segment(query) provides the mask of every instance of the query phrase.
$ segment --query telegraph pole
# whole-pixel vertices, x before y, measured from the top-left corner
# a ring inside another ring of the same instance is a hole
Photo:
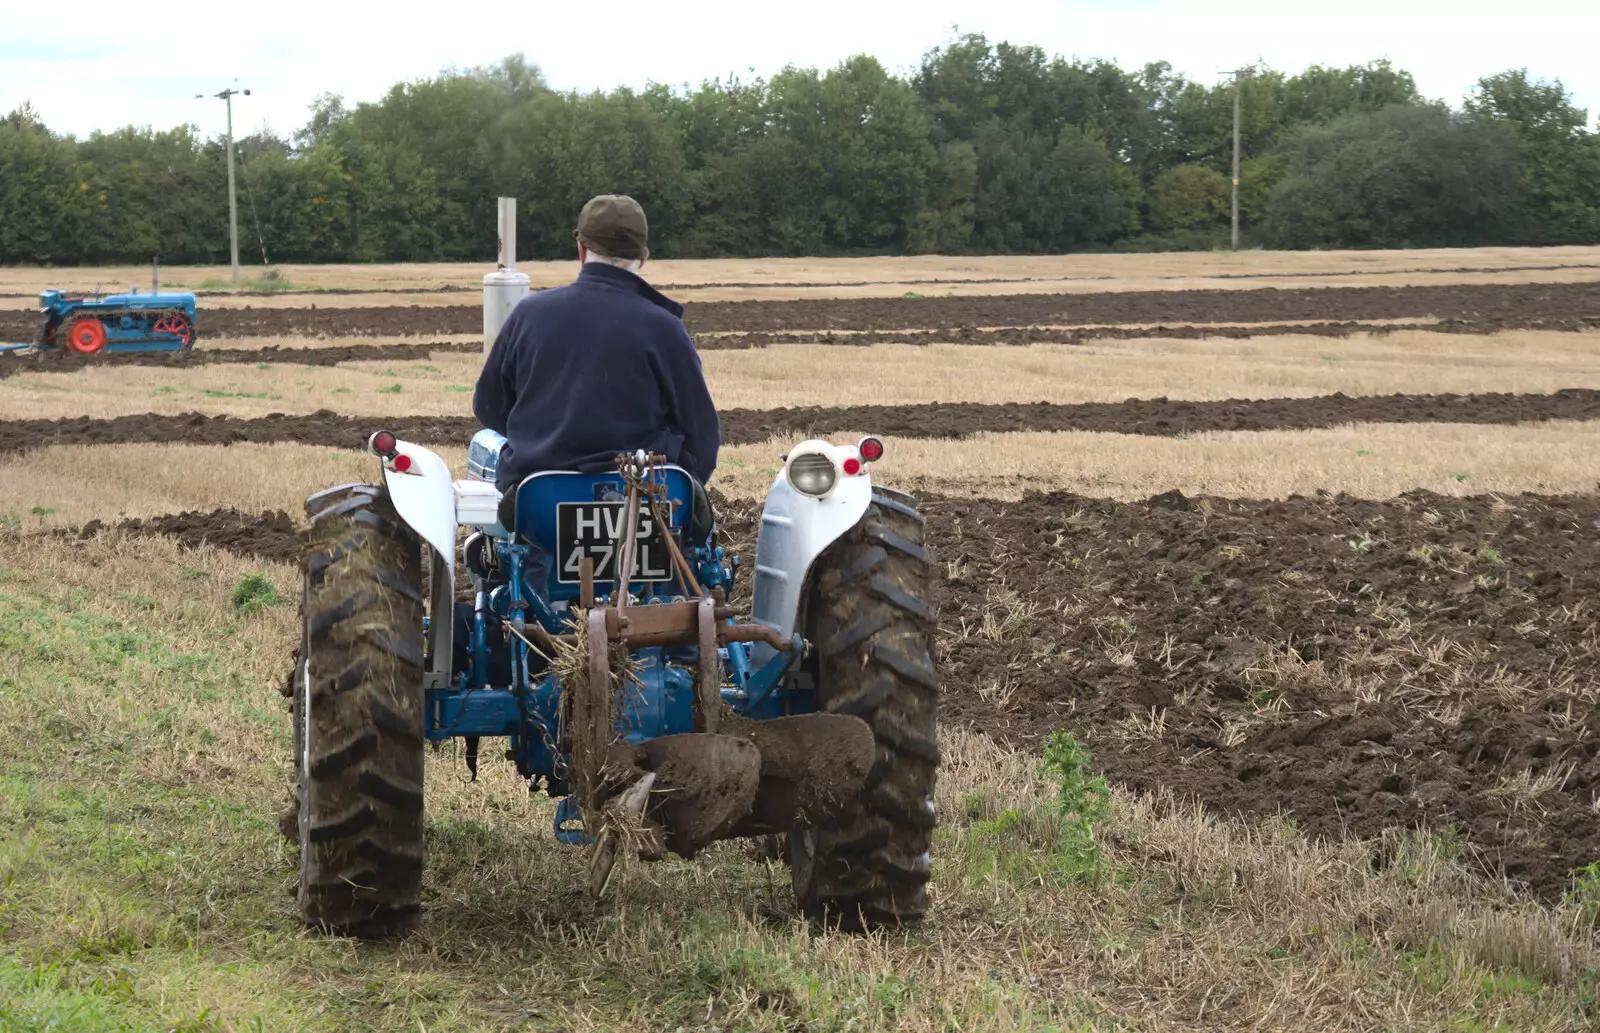
[[[238,198],[234,191],[234,96],[250,96],[250,91],[229,89],[210,95],[227,104],[227,241],[234,266],[234,284],[238,284]],[[206,98],[204,93],[196,93],[195,100]],[[1237,180],[1238,174],[1236,169],[1233,177]]]
[[[1233,251],[1239,250],[1240,236],[1240,173],[1241,149],[1240,145],[1241,127],[1241,79],[1248,73],[1250,69],[1238,69],[1232,73],[1234,81],[1233,110],[1231,198],[1231,247]]]

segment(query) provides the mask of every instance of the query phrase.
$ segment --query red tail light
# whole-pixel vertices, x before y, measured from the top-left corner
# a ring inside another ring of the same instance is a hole
[[[858,475],[863,468],[863,464],[854,457],[850,457],[843,460],[842,467],[844,473],[851,476]]]
[[[884,446],[881,440],[874,437],[865,437],[858,443],[858,450],[862,460],[869,463],[876,461],[881,458],[884,452]]]
[[[397,447],[397,439],[392,432],[382,430],[373,434],[369,440],[369,448],[373,453],[386,458],[391,457],[395,454]]]
[[[408,455],[402,454],[397,454],[392,459],[390,464],[392,468],[399,472],[404,473],[409,471],[412,465],[412,460]]]

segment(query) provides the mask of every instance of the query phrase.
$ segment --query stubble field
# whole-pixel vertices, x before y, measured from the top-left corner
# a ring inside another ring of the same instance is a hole
[[[922,496],[935,558],[945,736],[932,915],[919,933],[862,939],[811,931],[792,912],[783,868],[732,845],[699,862],[628,867],[606,902],[583,899],[580,859],[549,837],[550,810],[495,764],[472,786],[449,748],[431,758],[427,916],[420,937],[380,949],[304,934],[292,918],[294,853],[274,832],[288,774],[288,724],[278,692],[295,640],[299,501],[317,488],[371,476],[357,445],[380,425],[434,446],[461,468],[480,349],[470,267],[285,270],[282,281],[314,290],[203,295],[196,352],[90,365],[0,358],[0,943],[0,1028],[141,1029],[1588,1029],[1600,1022],[1600,615],[1600,448],[1600,249],[1483,252],[663,264],[652,276],[682,289],[728,442],[714,484],[729,543],[746,549],[778,459],[800,437],[881,434],[889,447],[874,476]],[[1078,737],[1115,790],[1093,873],[1063,864],[1064,821],[1039,762],[1042,738],[1061,728]],[[0,270],[0,340],[29,330],[25,296],[46,272]],[[135,279],[134,271],[76,271],[72,285]],[[273,603],[237,604],[252,574]],[[536,284],[561,283],[566,265],[533,268]]]

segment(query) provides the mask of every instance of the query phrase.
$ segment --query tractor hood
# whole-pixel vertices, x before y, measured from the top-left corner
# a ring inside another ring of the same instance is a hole
[[[147,293],[133,292],[133,293],[109,295],[100,300],[102,304],[111,305],[153,307],[172,307],[185,308],[193,306],[195,302],[195,295],[190,292],[175,292]]]

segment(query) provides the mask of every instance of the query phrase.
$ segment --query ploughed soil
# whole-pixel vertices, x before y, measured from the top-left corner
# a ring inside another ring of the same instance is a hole
[[[1250,400],[1176,401],[1162,398],[1111,403],[933,403],[918,405],[731,409],[720,414],[725,445],[855,432],[918,438],[958,438],[984,432],[1071,430],[1165,436],[1203,432],[1319,428],[1357,422],[1502,424],[1533,421],[1600,419],[1600,390],[1573,388],[1546,394],[1514,394],[1346,396]],[[140,414],[101,419],[79,418],[0,420],[0,455],[56,444],[160,443],[214,444],[290,442],[359,449],[374,430],[387,428],[406,440],[427,444],[464,444],[480,426],[472,417],[424,416],[356,417],[320,410],[310,414],[239,418],[199,414]]]
[[[1537,329],[1572,332],[1600,329],[1600,316],[1559,319],[1497,320],[1447,320],[1423,323],[1370,323],[1358,321],[1283,324],[1048,327],[962,328],[934,331],[869,331],[838,333],[831,331],[757,332],[704,335],[697,342],[698,350],[743,350],[791,344],[825,344],[856,347],[885,343],[924,346],[935,344],[995,345],[1060,344],[1071,345],[1100,340],[1251,338],[1269,336],[1307,336],[1339,338],[1360,334],[1384,335],[1402,331],[1424,330],[1438,333],[1485,334],[1511,329]],[[60,351],[0,357],[0,379],[28,372],[74,372],[91,363],[181,368],[193,366],[277,363],[327,367],[354,361],[423,361],[438,353],[478,353],[480,343],[439,341],[382,343],[284,348],[277,347],[173,352],[125,353],[87,360]]]
[[[78,529],[56,532],[62,536],[84,539],[106,530],[116,530],[135,535],[171,537],[187,547],[210,546],[240,555],[272,562],[299,564],[302,550],[301,530],[285,511],[280,510],[263,513],[246,513],[231,507],[208,512],[190,511],[147,518],[129,518],[109,524],[99,520],[92,520]]]
[[[1600,316],[1600,283],[1556,283],[1118,292],[1086,294],[1039,294],[928,298],[883,298],[687,303],[683,319],[695,333],[920,329],[947,330],[974,327],[1061,326],[1127,323],[1259,323],[1437,319],[1520,326]],[[337,337],[480,333],[482,306],[324,307],[313,303],[302,308],[202,310],[198,326],[203,337],[301,335]],[[29,312],[0,313],[0,340],[31,340],[38,317]]]
[[[1066,728],[1091,745],[1101,772],[1134,790],[1170,790],[1224,813],[1260,817],[1282,812],[1310,835],[1380,837],[1389,829],[1417,827],[1454,834],[1477,865],[1525,882],[1546,898],[1565,891],[1571,871],[1600,857],[1600,727],[1600,615],[1591,602],[1600,589],[1600,499],[1593,497],[1445,497],[1419,492],[1382,502],[1323,495],[1275,502],[1184,497],[1176,491],[1138,504],[1055,493],[1008,502],[931,498],[924,501],[934,565],[944,720],[965,723],[1022,749],[1037,749],[1045,734]],[[300,538],[288,515],[218,511],[122,522],[127,532],[170,535],[272,561],[296,562]],[[757,505],[716,499],[720,524],[736,548],[750,551]]]
[[[1282,809],[1309,833],[1374,836],[1391,827],[1456,828],[1480,862],[1555,896],[1571,870],[1600,858],[1600,669],[1600,536],[1600,497],[1446,497],[1417,492],[1384,502],[1322,496],[1275,502],[1185,498],[1175,492],[1140,503],[1121,503],[1056,493],[1014,503],[945,499],[927,502],[937,566],[946,714],[1024,746],[1061,727],[1088,738],[1104,773],[1136,790],[1172,789],[1223,811],[1260,815]]]
[[[1425,330],[1439,333],[1484,334],[1511,329],[1538,329],[1573,332],[1600,329],[1600,316],[1562,319],[1506,320],[1448,320],[1426,323],[1369,323],[1357,321],[1288,324],[1049,327],[963,328],[935,331],[869,331],[841,333],[830,331],[758,332],[704,335],[697,342],[698,350],[743,350],[789,344],[820,344],[862,346],[884,343],[924,346],[938,343],[976,345],[1078,344],[1100,340],[1252,338],[1267,336],[1310,336],[1336,339],[1357,334],[1383,335],[1403,331]],[[287,348],[274,347],[178,352],[123,353],[87,360],[59,351],[0,357],[0,379],[27,372],[75,372],[88,362],[181,368],[208,365],[279,363],[326,367],[354,361],[424,361],[436,353],[477,353],[482,347],[478,342],[438,342],[381,343]]]
[[[181,368],[215,365],[252,365],[269,362],[328,367],[351,361],[423,361],[440,352],[477,353],[482,351],[482,343],[441,341],[293,348],[267,347],[244,349],[206,350],[202,347],[190,352],[162,352],[122,353],[85,358],[61,350],[10,356],[0,355],[0,379],[24,373],[47,372],[72,373],[90,365],[147,366]]]

